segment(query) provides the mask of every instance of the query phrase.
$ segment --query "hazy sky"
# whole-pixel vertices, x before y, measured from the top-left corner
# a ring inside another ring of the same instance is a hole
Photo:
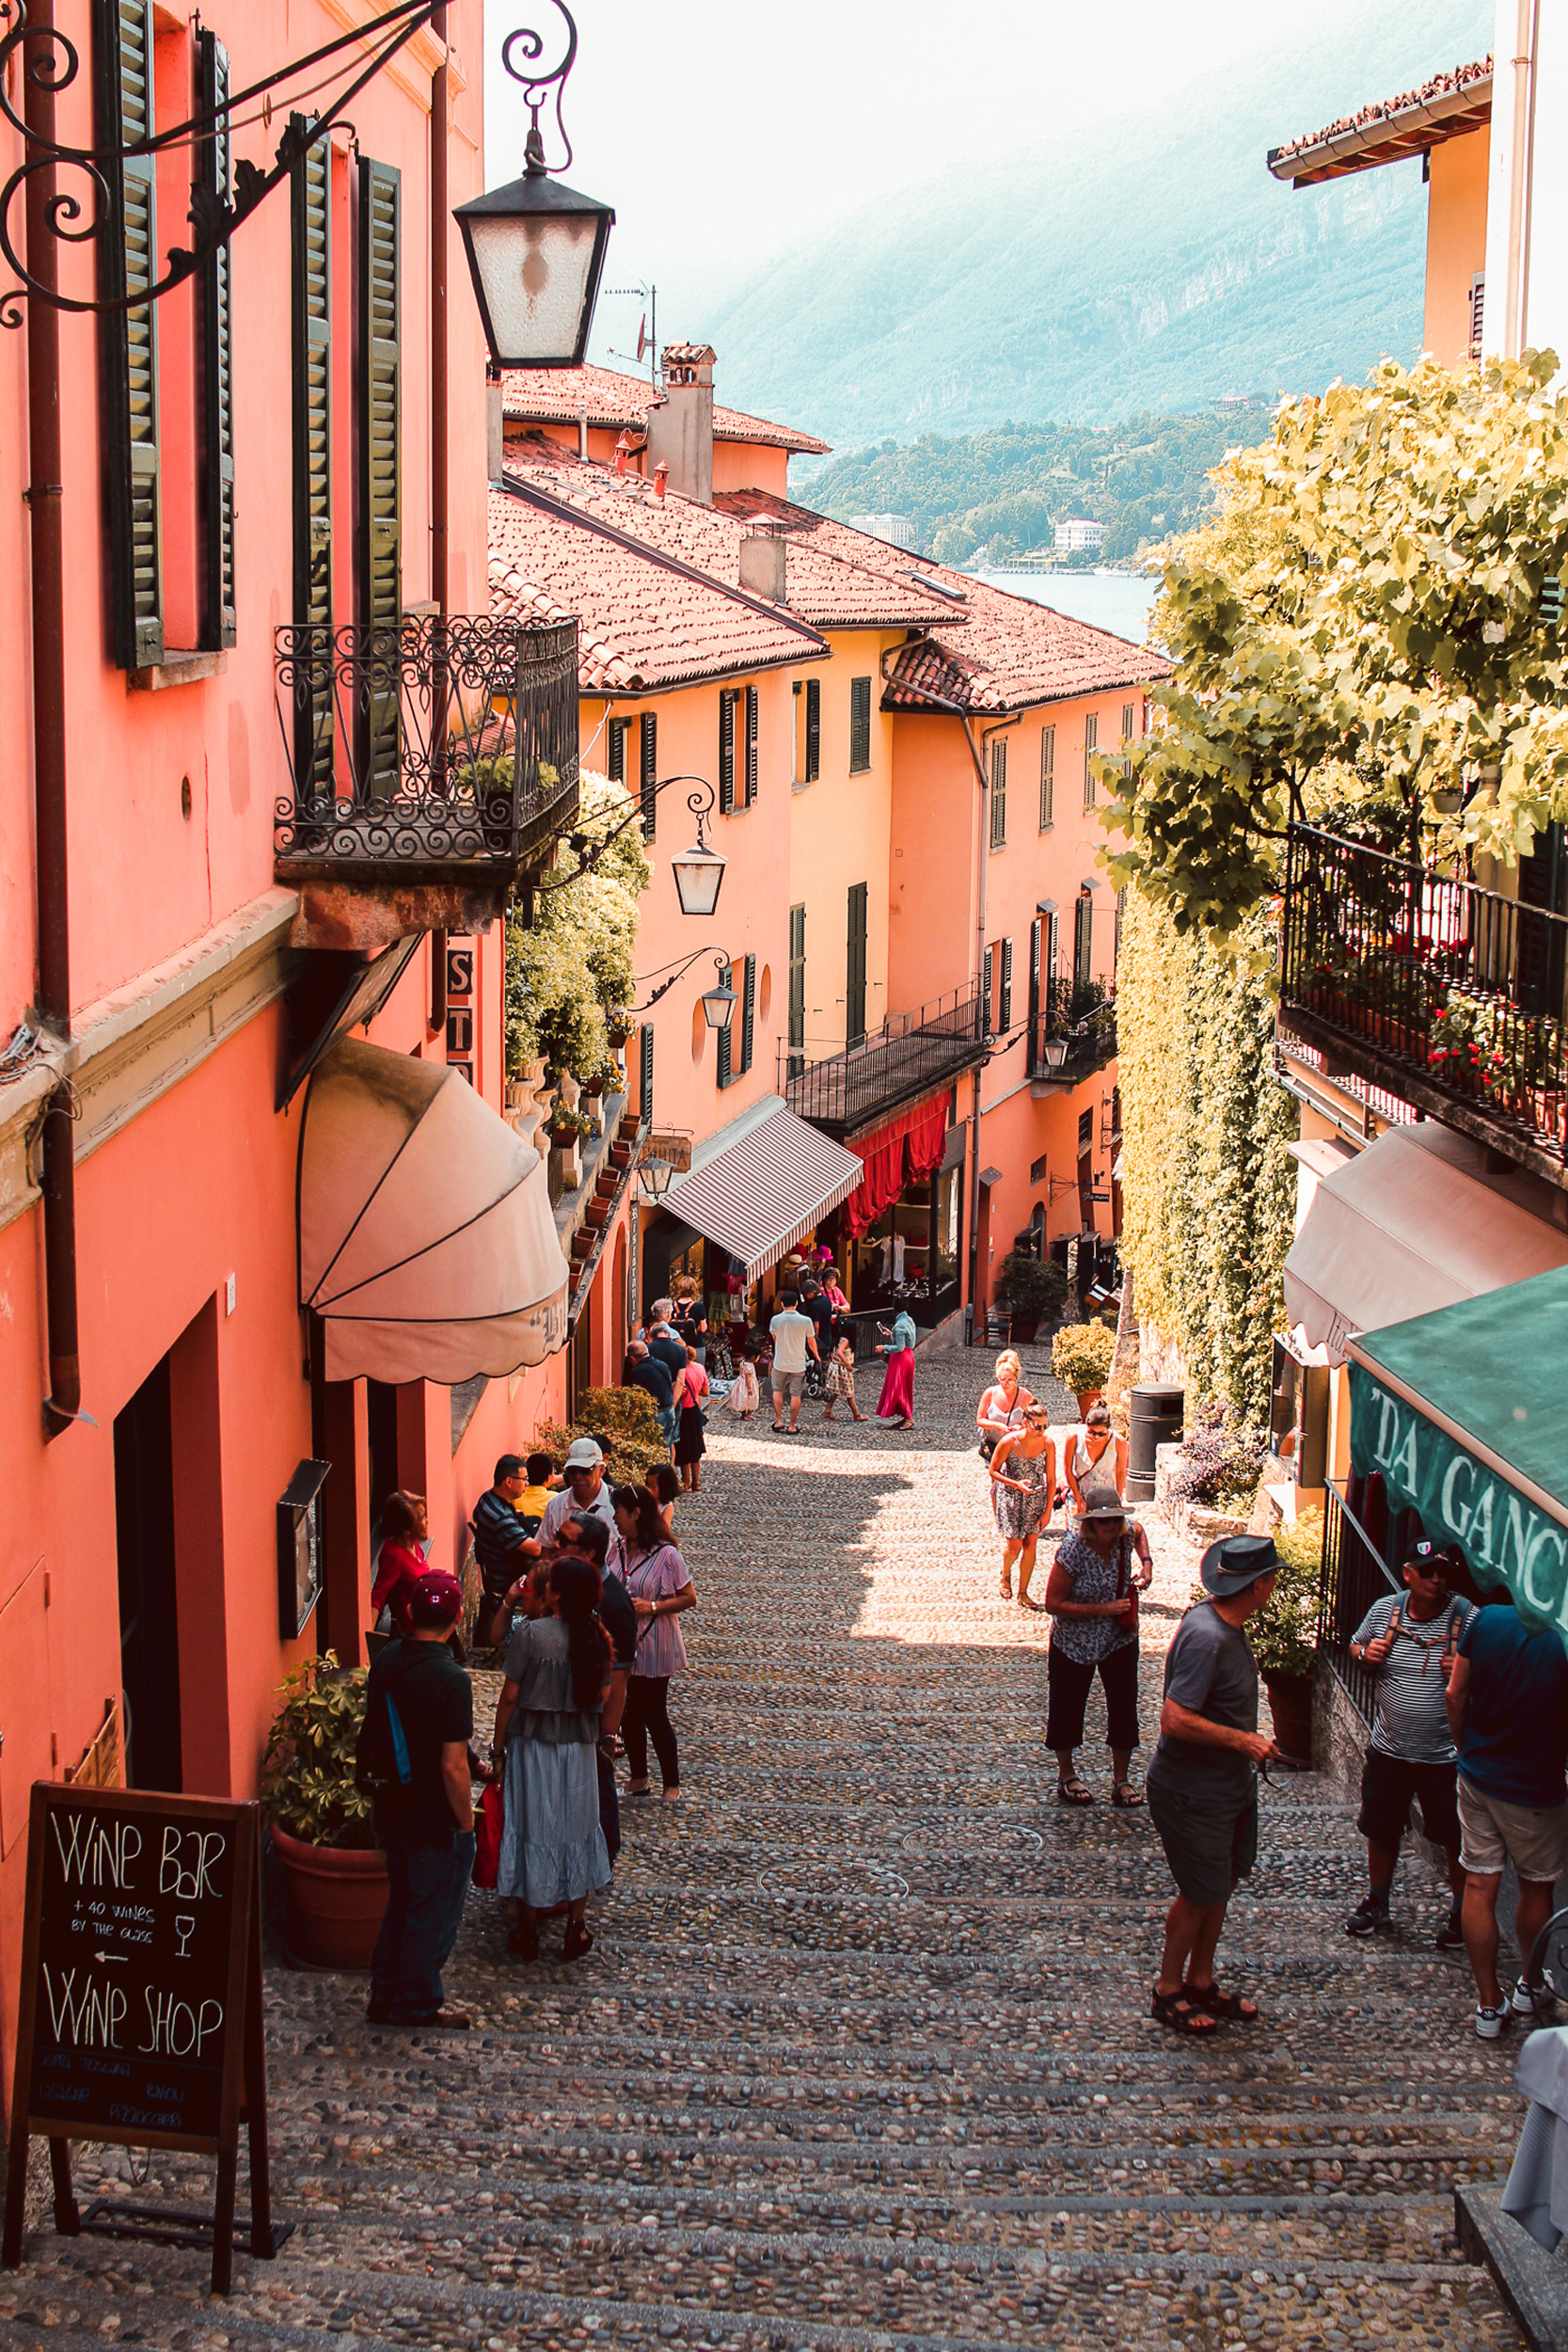
[[[606,284],[654,278],[671,291],[730,280],[755,261],[885,192],[972,157],[978,161],[1049,138],[1054,124],[1080,126],[1136,109],[1141,95],[1192,81],[1279,37],[1278,19],[1257,0],[1101,0],[1091,7],[1054,0],[979,0],[968,8],[872,0],[578,0],[579,51],[565,95],[566,124],[576,153],[568,183],[616,207]],[[486,0],[487,167],[492,184],[519,172],[527,117],[520,92],[500,72],[500,43],[514,25],[533,24],[561,54],[560,18],[547,0]],[[602,302],[594,346],[636,333],[637,302]]]

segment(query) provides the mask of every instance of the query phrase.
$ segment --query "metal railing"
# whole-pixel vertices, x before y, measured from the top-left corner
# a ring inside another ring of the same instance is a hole
[[[974,982],[911,1013],[890,1014],[879,1029],[849,1048],[800,1069],[800,1046],[780,1041],[777,1083],[792,1112],[827,1130],[847,1133],[890,1115],[983,1058],[988,1043],[987,1008]]]
[[[406,618],[399,626],[285,626],[275,630],[276,701],[291,784],[275,806],[275,856],[282,870],[479,871],[508,876],[574,820],[578,801],[578,667],[577,623],[527,623],[483,615]]]
[[[1568,1061],[1564,1053],[1565,984],[1568,980],[1568,918],[1501,896],[1465,880],[1308,827],[1293,826],[1288,841],[1280,1006],[1358,1046],[1381,1074],[1407,1073],[1485,1126],[1562,1160],[1568,1153]]]
[[[1350,1657],[1351,1640],[1374,1600],[1402,1589],[1376,1542],[1352,1511],[1338,1485],[1328,1483],[1320,1596],[1318,1642],[1365,1723],[1371,1724],[1375,1676]]]
[[[1041,1008],[1030,1025],[1027,1045],[1029,1080],[1071,1086],[1117,1057],[1115,993],[1099,981],[1076,981],[1065,972],[1052,975],[1043,988]],[[1053,1063],[1047,1049],[1057,1045],[1064,1049],[1060,1059]]]

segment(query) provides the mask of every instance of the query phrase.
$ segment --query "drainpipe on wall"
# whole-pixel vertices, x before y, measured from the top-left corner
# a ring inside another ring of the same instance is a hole
[[[431,29],[443,45],[442,61],[432,78],[430,137],[431,372],[431,597],[442,620],[449,614],[449,525],[450,521],[448,286],[449,144],[450,85],[446,57],[447,8],[441,5],[431,17]],[[446,932],[439,930],[430,933],[430,1008],[427,1027],[429,1037],[444,1036],[446,1025]],[[493,437],[490,430],[491,389],[487,382],[487,454],[491,440],[503,441],[500,385],[495,385],[493,402],[500,430]]]
[[[57,247],[48,221],[55,192],[55,168],[48,164],[31,172],[26,182],[26,245],[29,273],[42,291],[27,307],[27,347],[34,759],[35,769],[39,1013],[55,1036],[69,1041],[71,1022],[61,447],[58,313],[49,297],[55,291]],[[72,1095],[69,1082],[61,1082],[46,1103],[41,1126],[43,1211],[49,1392],[42,1406],[46,1438],[57,1436],[80,1415]],[[50,153],[55,142],[55,94],[43,75],[24,74],[25,120],[38,153]],[[54,23],[53,0],[33,0],[28,28],[46,41]]]
[[[1486,323],[1497,330],[1484,336],[1487,354],[1515,359],[1527,346],[1536,81],[1539,54],[1540,0],[1499,0],[1496,30],[1492,157],[1496,177],[1489,189],[1486,284],[1488,296]],[[1506,140],[1507,188],[1500,184],[1500,149]]]
[[[979,820],[975,984],[983,981],[986,938],[990,786],[989,749],[993,737],[1020,723],[1020,713],[983,731],[978,747],[967,714],[960,715],[979,784],[978,817]],[[973,1081],[973,1146],[971,1242],[971,1343],[974,1339],[980,1272],[978,1252],[981,1151],[981,1098],[984,1063],[975,1067]],[[986,1007],[986,1020],[990,1019],[990,1005]]]

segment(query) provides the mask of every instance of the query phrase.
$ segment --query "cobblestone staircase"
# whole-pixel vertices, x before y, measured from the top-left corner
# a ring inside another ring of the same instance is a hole
[[[691,1645],[699,1663],[676,1699],[689,1797],[627,1808],[628,1845],[586,1963],[512,1967],[495,1901],[474,1898],[451,1981],[477,2017],[470,2036],[406,2036],[367,2026],[354,1981],[273,1969],[268,2002],[276,2196],[299,2227],[276,2264],[239,2261],[234,2297],[212,2303],[198,2253],[38,2233],[24,2272],[0,2281],[8,2344],[282,2347],[348,2340],[398,2345],[988,2346],[1513,2345],[1518,2340],[1483,2273],[1461,2265],[1452,2241],[1452,2183],[1502,2169],[1519,2126],[1512,2052],[1474,2041],[1463,1961],[1430,1949],[1435,1907],[1423,1883],[1400,1937],[1369,1950],[1341,1934],[1357,1860],[1349,1818],[1308,1777],[1268,1789],[1259,1872],[1234,1907],[1227,1950],[1267,2020],[1196,2047],[1161,2031],[1144,2014],[1168,1884],[1148,1819],[1042,1804],[1043,1622],[1003,1607],[965,1410],[974,1383],[963,1362],[925,1375],[911,1438],[847,1430],[788,1444],[757,1428],[721,1438],[684,1529],[704,1597]],[[1190,1581],[1190,1557],[1169,1547],[1146,1620],[1146,1648],[1160,1651]],[[160,2156],[144,2197],[203,2194],[201,2169]],[[78,2167],[126,2196],[124,2153],[107,2150]],[[1144,1668],[1146,1722],[1158,1702],[1154,1654]]]

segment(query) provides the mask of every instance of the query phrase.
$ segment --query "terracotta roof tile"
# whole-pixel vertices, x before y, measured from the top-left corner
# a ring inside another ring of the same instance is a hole
[[[715,502],[738,519],[765,521],[787,532],[792,573],[800,547],[879,566],[892,578],[919,582],[942,616],[893,664],[883,701],[887,708],[933,707],[932,696],[987,714],[1136,684],[1153,684],[1171,675],[1169,663],[1150,650],[869,536],[848,526],[762,491],[726,493]]]
[[[671,493],[661,501],[644,478],[585,460],[543,437],[531,436],[507,448],[507,479],[693,568],[727,589],[739,590],[739,543],[753,532],[753,517],[736,504],[741,493],[706,507]],[[882,543],[847,531],[839,542],[801,539],[791,530],[786,580],[787,612],[815,628],[926,628],[944,615],[952,626],[962,626],[963,610],[933,589],[915,565],[870,559],[896,554]],[[774,514],[758,507],[755,519],[774,524]],[[805,512],[773,501],[780,515]]]
[[[574,370],[515,370],[502,373],[503,417],[525,422],[575,423],[585,407],[590,426],[610,429],[641,428],[657,391],[643,378],[592,365]],[[826,454],[832,446],[813,436],[715,404],[714,427],[716,440],[761,443],[797,453]]]
[[[556,619],[576,615],[579,621],[579,681],[584,693],[632,693],[709,678],[743,675],[787,661],[812,660],[825,649],[816,633],[791,618],[668,562],[604,529],[590,528],[505,490],[492,489],[489,501],[489,564],[492,611]]]
[[[1490,119],[1493,65],[1491,56],[1432,77],[1418,88],[1377,103],[1268,151],[1268,167],[1275,177],[1304,186],[1400,159],[1482,127]]]

